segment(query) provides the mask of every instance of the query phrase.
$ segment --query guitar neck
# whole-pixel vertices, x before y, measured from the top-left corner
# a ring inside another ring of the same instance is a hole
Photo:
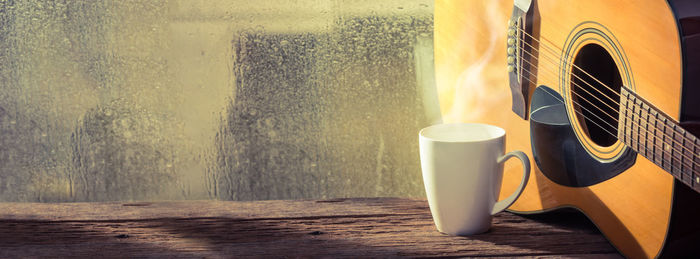
[[[682,182],[700,193],[700,144],[700,140],[680,126],[680,124],[623,85],[620,95],[620,118],[618,122],[618,139],[639,154],[650,160]]]

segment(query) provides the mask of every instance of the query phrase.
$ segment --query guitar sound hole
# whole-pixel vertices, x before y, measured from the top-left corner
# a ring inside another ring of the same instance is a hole
[[[622,84],[620,73],[612,57],[604,48],[596,44],[588,44],[581,48],[574,60],[576,66],[572,68],[571,83],[571,96],[579,123],[590,139],[599,146],[606,147],[613,145],[617,140],[617,124],[619,105],[619,95]]]

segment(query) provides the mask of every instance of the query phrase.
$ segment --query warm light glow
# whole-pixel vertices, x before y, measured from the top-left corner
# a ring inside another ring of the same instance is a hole
[[[496,103],[502,103],[504,99],[510,99],[510,94],[506,79],[507,75],[505,63],[505,30],[508,17],[504,11],[512,9],[499,1],[479,1],[455,2],[447,1],[436,6],[436,77],[442,113],[445,122],[478,122],[497,121],[505,115],[499,111],[509,111],[511,107],[492,107]],[[477,14],[486,13],[482,15],[461,15],[457,16],[452,12],[465,12],[465,9]],[[456,22],[447,17],[461,17],[462,19]],[[444,15],[445,24],[439,23]]]

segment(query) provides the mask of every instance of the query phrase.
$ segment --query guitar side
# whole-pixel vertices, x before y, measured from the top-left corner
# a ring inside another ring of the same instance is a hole
[[[678,0],[668,0],[670,8],[674,13],[679,31],[679,36],[681,41],[683,64],[683,82],[680,121],[682,127],[696,136],[700,136],[700,102],[697,101],[700,96],[700,88],[696,82],[700,82],[700,29],[700,5],[696,1]],[[674,199],[669,230],[662,256],[669,258],[694,255],[698,254],[696,245],[700,243],[700,195],[676,179],[674,186]]]
[[[505,69],[507,65],[505,55],[507,21],[513,4],[507,1],[435,1],[435,55],[438,92],[445,121],[464,121],[488,123],[504,127],[507,132],[507,150],[523,150],[532,158],[530,123],[513,113],[510,108],[511,101]],[[575,207],[587,215],[617,249],[630,258],[657,257],[665,244],[669,228],[674,191],[674,178],[643,157],[637,157],[633,166],[611,179],[585,187],[570,187],[553,182],[536,166],[525,191],[510,210],[517,213],[538,213],[563,207]],[[666,113],[680,118],[681,105],[683,57],[676,18],[666,1],[649,1],[642,5],[626,1],[535,1],[534,11],[538,13],[540,21],[539,34],[551,41],[563,45],[567,40],[572,29],[583,22],[594,20],[608,28],[624,49],[627,65],[631,71],[636,93],[645,97]],[[561,84],[559,74],[548,71],[560,71],[558,64],[541,64],[537,71],[535,86],[545,85],[556,88]],[[506,164],[502,196],[513,191],[520,176],[519,168],[514,164]]]

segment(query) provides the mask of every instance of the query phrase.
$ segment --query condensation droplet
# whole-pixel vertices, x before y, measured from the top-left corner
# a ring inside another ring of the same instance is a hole
[[[417,78],[419,61],[433,59],[415,53],[423,37],[432,43],[432,1],[409,0],[394,4],[367,4],[352,0],[341,0],[319,6],[315,0],[290,1],[282,5],[265,1],[253,3],[247,0],[209,1],[193,4],[171,1],[47,1],[14,1],[0,9],[0,46],[11,46],[0,50],[0,78],[7,79],[0,86],[0,127],[7,132],[0,139],[0,166],[2,190],[0,201],[41,199],[45,201],[87,201],[194,198],[213,198],[237,200],[314,198],[357,195],[422,196],[420,177],[401,172],[420,171],[416,156],[413,133],[426,123],[421,98],[425,87]],[[386,149],[381,167],[382,179],[375,175],[378,143],[366,135],[384,136]],[[432,44],[420,45],[432,51]],[[29,169],[48,172],[39,175]]]

